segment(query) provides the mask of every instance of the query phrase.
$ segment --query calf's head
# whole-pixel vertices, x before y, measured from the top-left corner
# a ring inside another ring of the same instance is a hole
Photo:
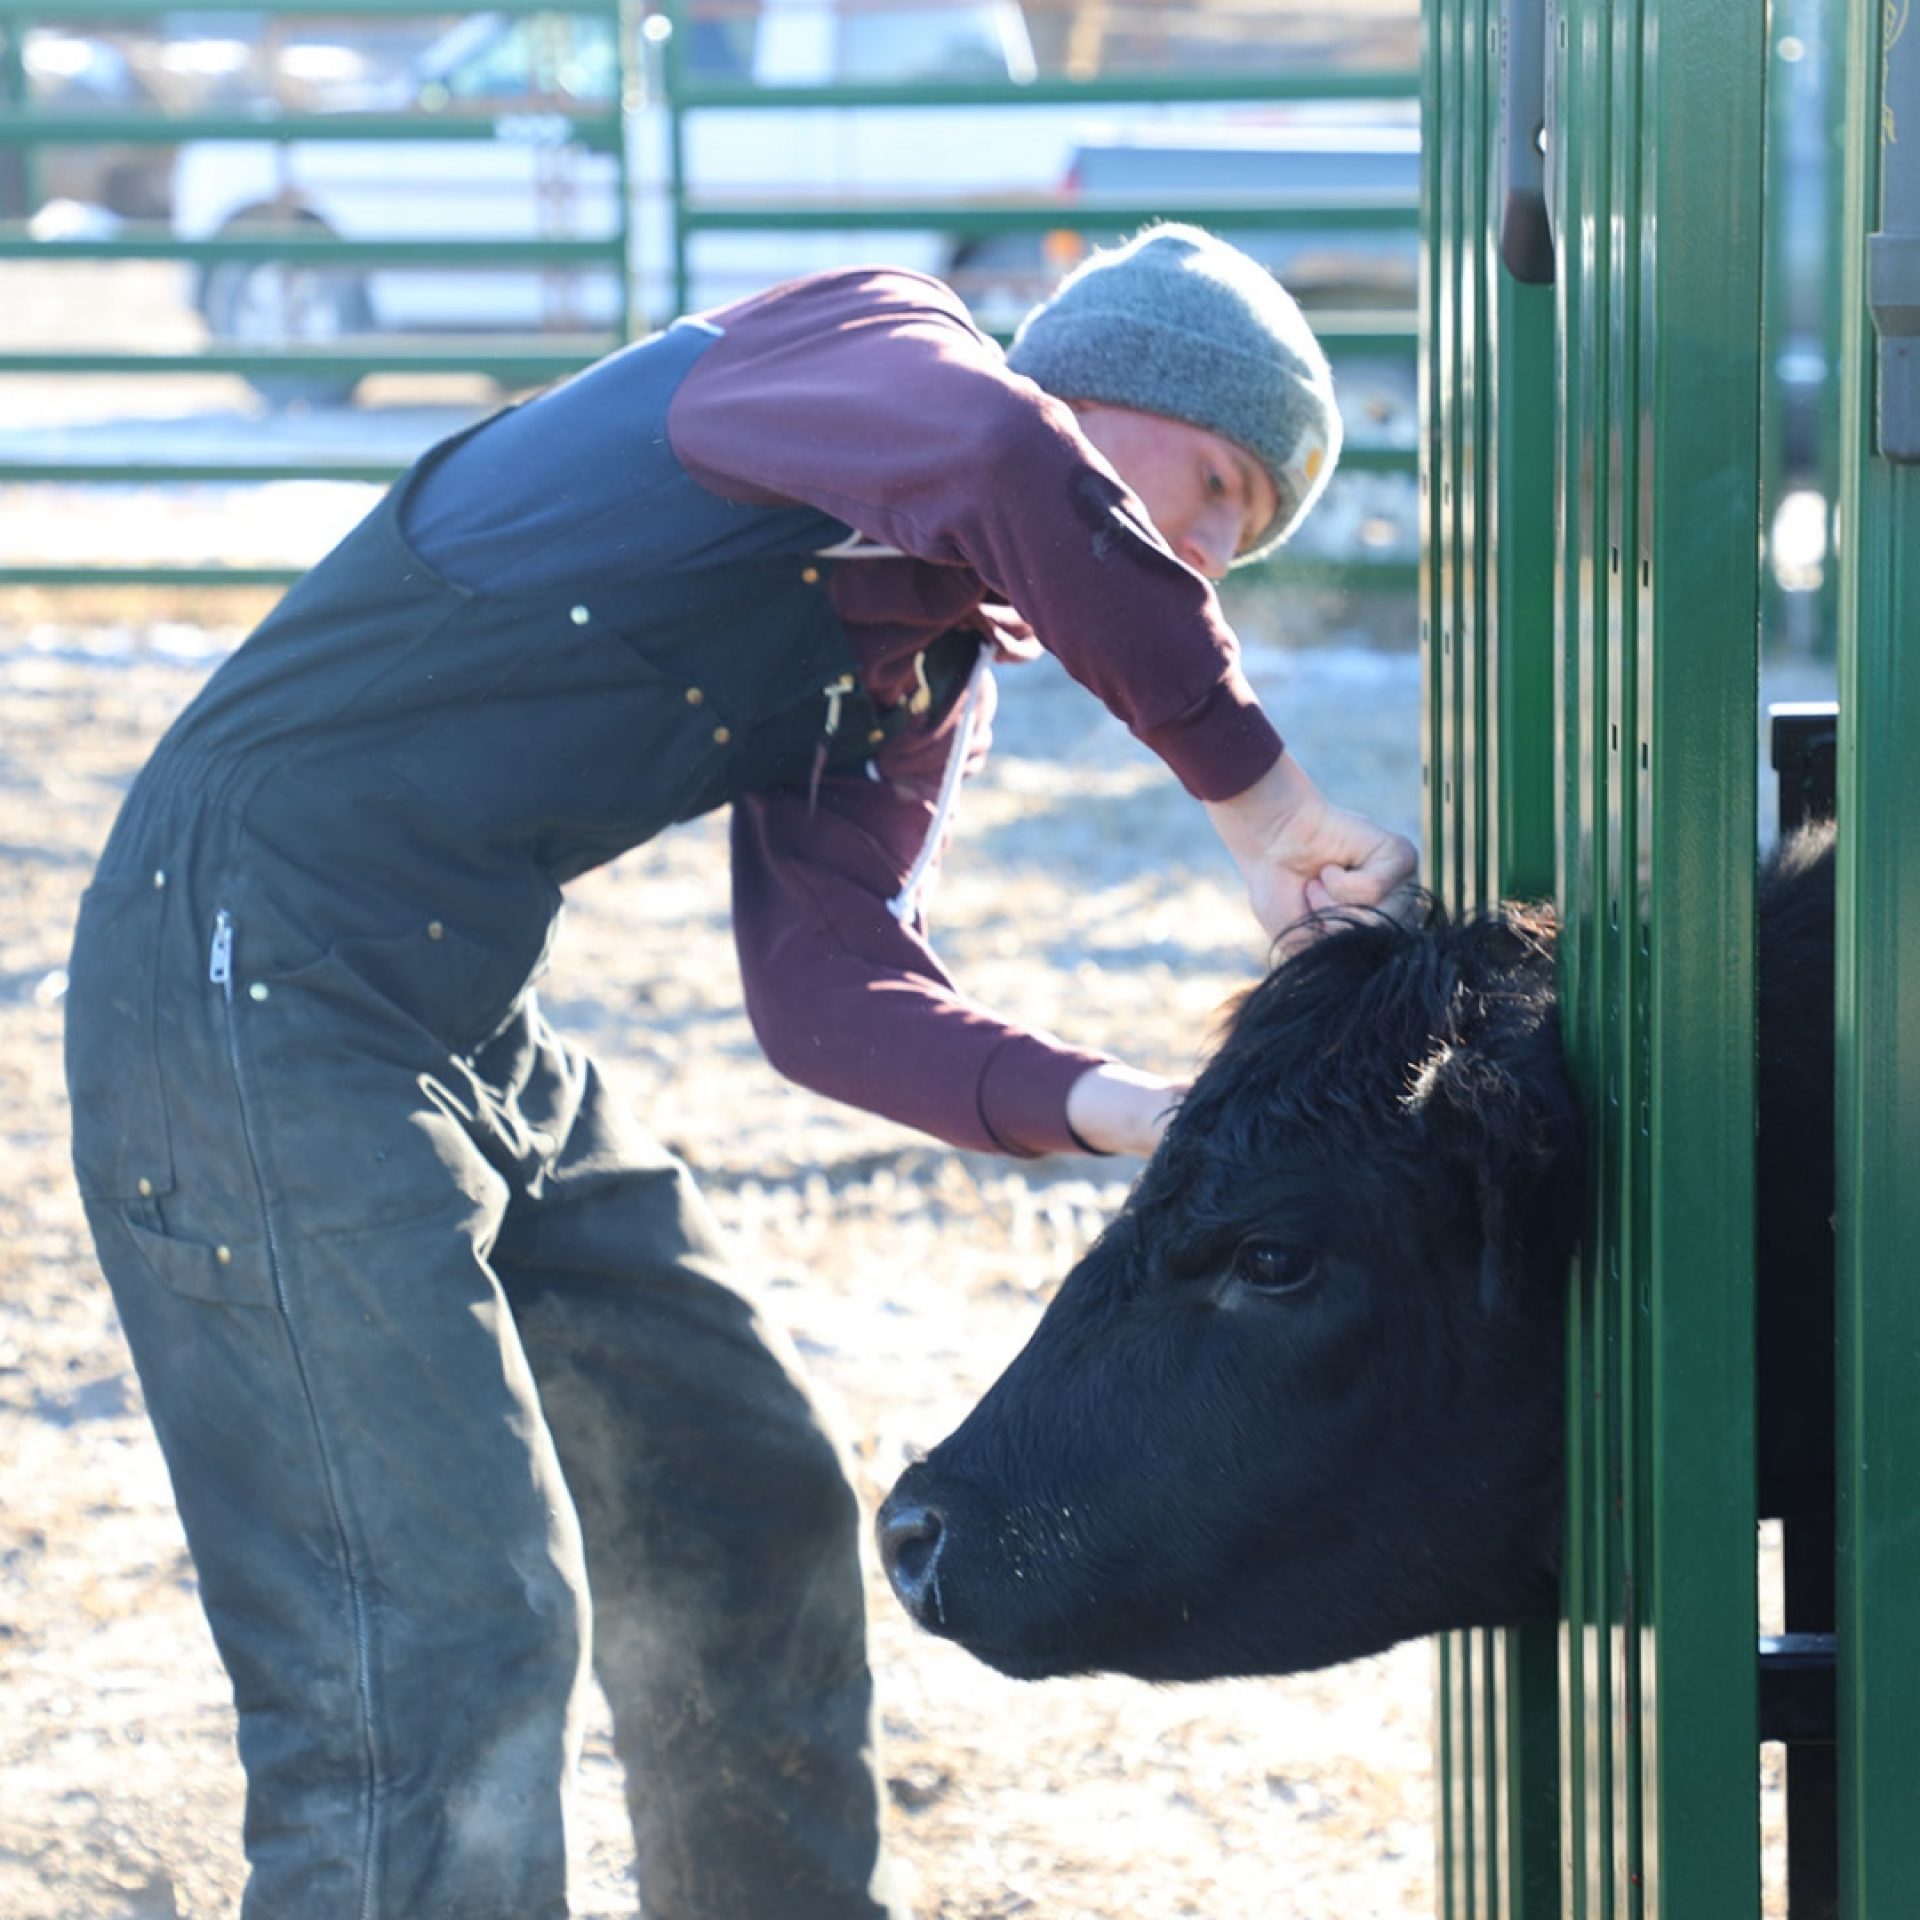
[[[1113,1669],[1160,1680],[1291,1671],[1334,1663],[1448,1626],[1507,1622],[1554,1607],[1559,1553],[1562,1280],[1577,1221],[1581,1158],[1577,1112],[1560,1054],[1549,922],[1514,914],[1463,923],[1431,910],[1413,927],[1373,919],[1333,929],[1249,993],[1117,1219],[1067,1278],[1027,1346],[961,1427],[902,1477],[879,1516],[880,1547],[895,1591],[920,1623],[1018,1677]]]

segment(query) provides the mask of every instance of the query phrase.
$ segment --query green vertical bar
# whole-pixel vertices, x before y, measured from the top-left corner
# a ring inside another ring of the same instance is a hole
[[[1454,910],[1470,910],[1519,889],[1539,898],[1552,893],[1553,654],[1551,624],[1552,305],[1543,288],[1516,302],[1498,258],[1499,0],[1431,0],[1423,16],[1427,259],[1422,398],[1426,409],[1426,719],[1429,882]],[[1520,1635],[1482,1631],[1447,1636],[1436,1655],[1441,1803],[1437,1849],[1444,1910],[1452,1920],[1546,1920],[1558,1910],[1557,1704],[1552,1627]]]
[[[1837,655],[1842,566],[1837,551],[1837,508],[1841,493],[1845,444],[1842,379],[1858,309],[1848,318],[1846,236],[1854,230],[1847,222],[1849,73],[1843,64],[1850,28],[1850,10],[1842,0],[1819,0],[1815,57],[1819,67],[1816,90],[1826,135],[1823,147],[1824,191],[1821,210],[1833,239],[1826,255],[1820,319],[1824,375],[1819,423],[1818,487],[1824,502],[1828,551],[1817,599],[1813,636],[1816,652],[1830,659]]]
[[[1610,1528],[1618,1572],[1608,1601],[1611,1644],[1613,1910],[1630,1920],[1645,1912],[1642,1795],[1647,1725],[1641,1710],[1643,1638],[1648,1621],[1646,1509],[1652,1450],[1646,1372],[1648,1166],[1637,1118],[1646,1099],[1646,958],[1637,877],[1646,871],[1649,827],[1635,773],[1643,717],[1639,609],[1625,582],[1635,568],[1637,453],[1654,428],[1637,406],[1640,179],[1643,0],[1622,0],[1609,11],[1604,82],[1609,134],[1602,201],[1607,458],[1596,498],[1594,569],[1600,598],[1593,617],[1605,636],[1605,737],[1601,747],[1607,815],[1603,937],[1610,952],[1605,1114],[1613,1207],[1608,1311],[1614,1348]]]
[[[1416,367],[1419,420],[1420,581],[1422,822],[1423,880],[1437,890],[1440,884],[1440,853],[1446,828],[1440,768],[1437,655],[1444,581],[1440,510],[1440,473],[1445,457],[1440,430],[1438,336],[1450,247],[1441,219],[1440,176],[1452,113],[1442,86],[1453,0],[1423,0],[1421,15],[1421,62],[1420,225]],[[1444,1692],[1450,1683],[1451,1667],[1443,1663],[1437,1671]]]
[[[0,12],[0,105],[7,117],[23,112],[30,103],[31,90],[25,62],[25,38],[29,22],[24,14]],[[11,173],[19,194],[18,218],[29,218],[39,207],[41,167],[39,150],[30,143],[0,156],[0,173]]]
[[[1497,702],[1494,724],[1499,751],[1491,756],[1490,849],[1495,888],[1503,897],[1549,898],[1554,890],[1555,676],[1553,601],[1554,340],[1552,288],[1522,284],[1500,270],[1493,312],[1493,349],[1497,374],[1491,397],[1491,443],[1496,451],[1490,542],[1498,572],[1487,632],[1489,671]]]
[[[636,263],[634,255],[633,192],[629,134],[639,93],[639,76],[635,70],[639,13],[632,0],[608,0],[608,20],[614,38],[617,97],[621,108],[615,151],[616,209],[614,242],[618,261],[618,326],[622,340],[631,340],[635,335],[633,297]]]
[[[1920,1414],[1920,1297],[1914,1248],[1920,1245],[1920,812],[1920,784],[1913,772],[1920,715],[1920,576],[1920,470],[1880,455],[1878,339],[1869,321],[1864,235],[1912,229],[1920,197],[1909,144],[1920,137],[1907,105],[1920,49],[1904,9],[1853,8],[1846,69],[1848,142],[1843,265],[1846,323],[1841,494],[1840,729],[1837,1017],[1839,1428],[1838,1542],[1840,1860],[1843,1916],[1863,1920],[1913,1911],[1920,1877]]]
[[[1478,580],[1475,823],[1475,885],[1483,898],[1551,898],[1554,888],[1554,640],[1552,619],[1553,309],[1551,289],[1517,282],[1500,262],[1499,237],[1503,211],[1496,169],[1485,170],[1472,244],[1478,267],[1479,420],[1483,453],[1477,469]],[[1487,1636],[1490,1735],[1487,1785],[1489,1840],[1500,1920],[1548,1920],[1559,1913],[1559,1715],[1555,1627],[1543,1624]],[[1481,37],[1485,83],[1485,152],[1500,151],[1500,6],[1485,9]]]
[[[1477,1710],[1477,1742],[1478,1780],[1475,1889],[1478,1912],[1492,1920],[1508,1911],[1501,1869],[1507,1848],[1500,1827],[1501,1797],[1498,1790],[1498,1759],[1500,1739],[1497,1686],[1497,1633],[1483,1628],[1468,1635],[1474,1697]]]
[[[1557,1709],[1556,1628],[1544,1624],[1493,1634],[1497,1741],[1493,1765],[1502,1890],[1501,1920],[1551,1920],[1560,1913],[1559,1823],[1559,1717]]]
[[[1588,1541],[1581,1520],[1590,1497],[1587,1480],[1589,1454],[1583,1445],[1585,1410],[1590,1398],[1582,1317],[1575,1308],[1582,1286],[1578,1264],[1570,1286],[1565,1359],[1567,1390],[1566,1454],[1567,1518],[1562,1575],[1563,1614],[1558,1643],[1560,1803],[1559,1808],[1560,1910],[1567,1920],[1585,1920],[1590,1910],[1585,1872],[1588,1847],[1586,1722],[1584,1711],[1586,1672],[1582,1598],[1587,1586]]]
[[[1617,1577],[1612,1525],[1614,1480],[1610,1454],[1612,1329],[1606,1306],[1615,1199],[1609,1136],[1604,1124],[1607,1057],[1605,1014],[1612,968],[1598,903],[1607,869],[1608,810],[1604,771],[1605,659],[1595,618],[1595,505],[1608,454],[1601,270],[1595,249],[1607,132],[1601,9],[1591,0],[1562,0],[1556,33],[1558,274],[1557,298],[1559,440],[1555,507],[1564,792],[1560,870],[1565,937],[1561,950],[1565,1035],[1590,1124],[1591,1204],[1569,1304],[1568,1351],[1569,1546],[1562,1712],[1566,1719],[1566,1880],[1568,1912],[1579,1920],[1612,1920],[1613,1732],[1609,1608]]]
[[[1445,483],[1446,537],[1450,571],[1443,650],[1446,685],[1443,719],[1446,742],[1449,868],[1446,897],[1456,904],[1468,897],[1472,769],[1465,722],[1470,699],[1471,607],[1471,495],[1474,458],[1472,311],[1474,205],[1472,195],[1479,131],[1473,114],[1476,0],[1462,0],[1455,18],[1453,57],[1454,134],[1450,142],[1448,227],[1453,240],[1448,312],[1443,334],[1449,467]],[[1477,1720],[1478,1700],[1472,1693],[1473,1655],[1470,1644],[1465,1650],[1469,1690]],[[1476,1764],[1475,1798],[1481,1785]]]
[[[1593,919],[1572,910],[1572,902],[1592,898],[1591,778],[1586,717],[1588,670],[1579,645],[1577,525],[1578,482],[1585,431],[1579,405],[1585,374],[1579,331],[1588,280],[1573,182],[1581,136],[1574,81],[1578,66],[1568,0],[1551,4],[1550,86],[1557,105],[1549,207],[1556,239],[1553,485],[1554,623],[1557,662],[1554,685],[1560,804],[1555,810],[1556,860],[1563,928],[1557,951],[1564,1043],[1586,1105],[1591,1108]],[[1591,1435],[1597,1387],[1586,1303],[1593,1289],[1594,1221],[1589,1207],[1569,1281],[1565,1334],[1566,1513],[1558,1671],[1560,1698],[1560,1869],[1564,1920],[1595,1920],[1599,1912],[1590,1870],[1593,1842],[1591,1671],[1594,1651],[1589,1631],[1596,1575],[1590,1518],[1596,1503]]]
[[[673,308],[676,316],[690,311],[692,306],[686,209],[687,193],[684,120],[686,0],[660,0],[670,29],[663,43],[661,67],[668,146],[669,217],[673,265]]]
[[[1452,730],[1446,719],[1452,684],[1450,599],[1455,575],[1451,539],[1454,468],[1451,438],[1453,371],[1450,358],[1460,238],[1456,217],[1459,138],[1457,59],[1460,0],[1422,0],[1421,252],[1418,373],[1420,416],[1422,757],[1424,882],[1444,896],[1454,876]],[[1475,1920],[1470,1897],[1472,1772],[1467,1741],[1472,1708],[1465,1634],[1440,1635],[1435,1646],[1436,1896],[1443,1920]]]
[[[1445,1759],[1451,1787],[1446,1813],[1447,1875],[1443,1890],[1444,1910],[1451,1920],[1487,1920],[1476,1903],[1476,1807],[1480,1782],[1476,1740],[1477,1728],[1469,1633],[1452,1634],[1452,1697]]]
[[[1458,1920],[1453,1887],[1453,1813],[1457,1792],[1453,1760],[1452,1729],[1459,1698],[1457,1676],[1458,1635],[1444,1634],[1434,1637],[1432,1669],[1434,1694],[1433,1747],[1436,1782],[1434,1825],[1434,1866],[1436,1913],[1440,1920]]]
[[[1480,134],[1473,107],[1478,0],[1456,0],[1446,10],[1440,74],[1440,231],[1444,237],[1435,343],[1441,428],[1437,707],[1439,810],[1433,885],[1457,909],[1467,884],[1467,830],[1473,772],[1462,722],[1471,642],[1466,607],[1471,568],[1472,372],[1473,180]],[[1478,1634],[1454,1633],[1448,1911],[1451,1920],[1494,1920],[1487,1889],[1485,1723]]]
[[[1457,899],[1461,874],[1459,690],[1461,423],[1460,378],[1460,313],[1465,237],[1462,202],[1464,150],[1471,136],[1464,112],[1464,47],[1467,0],[1456,0],[1443,11],[1438,53],[1441,109],[1435,177],[1435,224],[1441,238],[1431,350],[1436,371],[1433,395],[1439,446],[1434,478],[1437,497],[1435,536],[1436,580],[1433,679],[1434,782],[1437,788],[1436,830],[1429,849],[1429,883],[1445,900]]]
[[[1484,728],[1487,520],[1484,501],[1491,446],[1486,429],[1487,390],[1492,376],[1485,342],[1488,254],[1484,242],[1490,193],[1488,156],[1497,150],[1492,98],[1497,92],[1497,45],[1489,46],[1490,0],[1466,0],[1461,23],[1459,123],[1463,132],[1459,208],[1459,294],[1457,398],[1461,456],[1456,485],[1459,585],[1455,632],[1459,741],[1456,775],[1459,873],[1453,892],[1457,906],[1481,905],[1487,895],[1484,813],[1490,755],[1485,751]]]
[[[1759,1909],[1753,1353],[1753,872],[1758,604],[1759,418],[1766,0],[1645,0],[1639,227],[1640,552],[1636,557],[1639,671],[1650,681],[1640,895],[1646,948],[1645,1074],[1647,1415],[1652,1448],[1642,1527],[1647,1633],[1639,1684],[1645,1797],[1644,1910],[1671,1920]]]

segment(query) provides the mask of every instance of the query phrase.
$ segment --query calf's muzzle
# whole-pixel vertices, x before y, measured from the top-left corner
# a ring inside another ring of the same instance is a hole
[[[939,1563],[949,1533],[940,1508],[916,1496],[911,1470],[881,1508],[875,1526],[882,1564],[894,1592],[913,1619],[923,1627],[939,1630],[942,1612],[939,1583]]]

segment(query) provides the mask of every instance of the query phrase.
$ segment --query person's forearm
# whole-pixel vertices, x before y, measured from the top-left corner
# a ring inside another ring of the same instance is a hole
[[[1224,845],[1243,869],[1272,860],[1281,841],[1297,835],[1298,827],[1326,805],[1323,795],[1290,752],[1283,752],[1263,776],[1251,786],[1229,799],[1206,803],[1206,811]]]
[[[1089,1069],[1069,1088],[1066,1104],[1067,1123],[1076,1138],[1091,1151],[1102,1154],[1125,1153],[1148,1155],[1154,1151],[1186,1088],[1180,1084],[1112,1062]]]

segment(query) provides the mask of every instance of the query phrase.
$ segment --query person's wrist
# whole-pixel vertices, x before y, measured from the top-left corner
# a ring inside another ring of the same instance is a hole
[[[1177,1083],[1111,1061],[1087,1070],[1073,1083],[1068,1092],[1065,1117],[1069,1132],[1090,1152],[1098,1154],[1126,1153],[1144,1155],[1151,1154],[1183,1090]]]
[[[1224,844],[1242,866],[1270,861],[1279,842],[1297,836],[1301,823],[1326,806],[1323,795],[1290,752],[1285,751],[1253,786],[1224,801],[1207,803],[1208,812]]]

